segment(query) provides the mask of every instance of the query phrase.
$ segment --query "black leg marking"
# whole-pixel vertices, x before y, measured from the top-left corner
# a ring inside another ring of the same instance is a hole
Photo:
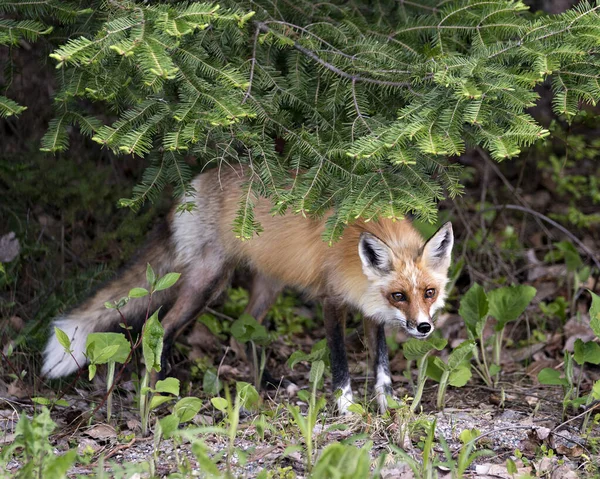
[[[385,329],[384,325],[371,323],[369,326],[369,343],[374,359],[373,368],[374,366],[375,380],[374,390],[380,413],[384,413],[387,409],[387,395],[393,395],[393,391],[391,381],[391,377],[389,365],[388,350],[386,342]]]
[[[338,409],[341,414],[347,413],[348,406],[352,404],[352,394],[350,378],[345,343],[345,332],[346,312],[345,308],[331,300],[326,299],[323,304],[327,341],[330,352],[332,375],[333,376],[332,387],[334,395],[338,390],[342,392],[337,401]]]

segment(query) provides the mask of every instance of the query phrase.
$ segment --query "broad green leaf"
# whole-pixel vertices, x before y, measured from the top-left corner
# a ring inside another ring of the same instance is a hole
[[[459,312],[472,336],[476,338],[480,336],[485,324],[485,320],[488,314],[489,307],[487,295],[482,287],[478,283],[474,283],[461,299]]]
[[[455,348],[449,356],[447,362],[448,369],[451,371],[457,368],[464,366],[464,363],[468,363],[472,356],[474,350],[476,346],[474,340],[465,341]]]
[[[55,334],[59,343],[63,346],[64,350],[68,352],[71,351],[71,343],[70,339],[66,333],[60,329],[56,327],[54,327]]]
[[[592,302],[589,313],[590,315],[590,326],[594,333],[595,333],[596,337],[600,338],[600,296],[589,290],[592,298]]]
[[[159,420],[161,431],[164,438],[170,438],[177,429],[179,425],[180,421],[176,414],[170,414]]]
[[[594,400],[600,400],[600,380],[597,380],[594,384],[592,388],[592,393],[591,393]]]
[[[156,281],[156,284],[153,291],[159,291],[167,289],[174,285],[177,282],[181,275],[180,273],[168,273]]]
[[[163,344],[164,329],[158,319],[158,309],[148,320],[145,327],[144,336],[142,340],[143,354],[146,367],[149,370],[153,369],[157,371],[161,371],[161,359]]]
[[[431,356],[427,358],[427,364],[426,375],[435,381],[440,382],[443,374],[447,367],[447,366],[439,357],[435,356]]]
[[[180,383],[179,379],[173,378],[174,377],[169,377],[164,380],[159,380],[156,384],[154,389],[156,392],[165,393],[171,394],[176,396],[179,395]]]
[[[213,396],[219,394],[222,387],[222,385],[216,373],[216,369],[210,368],[204,373],[203,380],[203,391],[207,394]]]
[[[178,417],[181,423],[187,422],[194,418],[194,417],[200,410],[202,406],[202,402],[199,398],[195,397],[185,397],[178,401],[175,405],[173,409],[173,413]]]
[[[150,403],[149,408],[151,411],[163,404],[167,402],[171,401],[175,399],[173,396],[163,396],[159,394],[156,394],[152,396]]]
[[[458,387],[462,387],[467,384],[472,375],[471,368],[469,364],[465,365],[461,365],[451,371],[449,377],[448,382],[451,386]]]
[[[138,287],[139,288],[134,288],[129,291],[128,296],[130,298],[138,298],[143,297],[149,294],[148,290],[147,289]]]
[[[219,397],[213,397],[215,398],[211,398],[211,402],[214,407],[225,414],[227,412],[228,404],[227,399]]]
[[[600,345],[592,341],[584,342],[580,339],[576,339],[574,346],[574,353],[573,357],[577,364],[582,365],[586,362],[597,365],[600,364]]]
[[[105,332],[103,333],[90,333],[86,340],[86,353],[91,362],[98,364],[103,364],[110,361],[122,364],[127,360],[131,349],[130,343],[123,333],[111,333]]]
[[[268,334],[266,328],[258,322],[250,314],[243,313],[231,326],[231,333],[237,340],[243,343],[250,341],[253,341],[259,344],[262,344],[268,340]]]
[[[534,287],[525,285],[512,286],[504,287],[493,290],[488,293],[489,310],[489,314],[497,320],[496,329],[499,332],[508,322],[516,320],[525,310],[537,292]]]
[[[258,403],[260,398],[258,393],[254,386],[250,384],[245,382],[240,381],[236,383],[237,393],[239,395],[240,401],[241,406],[247,409],[253,409]]]
[[[117,353],[119,349],[119,345],[111,345],[105,346],[100,349],[95,347],[95,343],[91,343],[91,349],[89,353],[88,357],[91,363],[96,364],[104,364],[110,361],[113,356]]]
[[[307,361],[309,357],[309,355],[300,350],[297,350],[292,353],[288,359],[287,364],[288,367],[292,370],[297,363],[301,361]]]
[[[407,340],[403,345],[403,353],[406,359],[411,360],[415,360],[419,359],[429,352],[435,349],[439,351],[443,350],[447,344],[447,340],[433,337],[426,340],[420,340],[412,338]]]
[[[561,372],[550,368],[543,368],[538,374],[538,380],[541,384],[548,385],[557,385],[568,386],[568,382],[565,378],[561,378]]]
[[[465,429],[459,434],[459,438],[462,443],[466,444],[472,441],[481,435],[481,431],[477,429]]]

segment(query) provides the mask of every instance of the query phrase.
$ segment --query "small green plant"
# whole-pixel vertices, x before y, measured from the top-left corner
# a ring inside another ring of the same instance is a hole
[[[408,464],[412,471],[416,479],[433,479],[437,477],[434,460],[433,456],[434,452],[433,448],[435,435],[436,422],[435,420],[426,426],[426,435],[423,439],[422,448],[422,460],[420,461],[414,458],[398,447],[394,445],[390,445],[390,447],[395,453],[399,455],[402,460]]]
[[[433,351],[441,351],[447,346],[447,340],[434,337],[424,341],[415,339],[408,339],[403,345],[403,352],[404,356],[407,360],[407,369],[405,373],[409,380],[412,380],[411,367],[412,360],[417,360],[418,375],[414,396],[411,406],[412,412],[416,411],[420,403],[427,376],[427,370],[428,358]]]
[[[254,385],[256,389],[260,389],[261,381],[266,361],[265,347],[260,349],[260,361],[258,355],[258,350],[257,345],[264,346],[268,345],[270,341],[269,335],[265,327],[259,323],[251,315],[243,313],[231,326],[231,332],[235,339],[241,343],[245,344],[247,343],[251,345],[254,379]]]
[[[538,374],[538,380],[541,384],[550,385],[560,385],[563,389],[563,415],[569,406],[575,409],[584,404],[588,406],[595,400],[600,400],[600,380],[595,382],[590,393],[582,396],[580,390],[585,362],[596,365],[600,364],[600,345],[594,341],[583,342],[580,338],[575,341],[573,354],[567,351],[565,352],[562,372],[551,368],[544,368]],[[590,326],[597,338],[600,338],[600,296],[590,291],[592,298],[592,304],[590,308]],[[586,431],[591,411],[584,415],[581,430]],[[574,362],[579,365],[579,375],[575,379],[574,368]]]
[[[309,379],[311,386],[311,393],[304,390],[298,392],[298,397],[302,400],[308,403],[308,410],[306,416],[303,416],[299,407],[295,405],[287,405],[288,410],[292,416],[304,439],[306,450],[306,467],[308,472],[311,473],[313,462],[313,452],[315,448],[313,433],[317,420],[319,412],[325,407],[326,401],[324,397],[317,398],[317,390],[322,381],[325,369],[325,363],[321,360],[315,360],[312,364]]]
[[[10,477],[17,479],[41,478],[48,479],[61,479],[65,477],[68,470],[77,458],[76,450],[72,449],[61,455],[56,455],[49,439],[50,434],[54,431],[56,425],[50,416],[49,410],[45,407],[31,419],[22,413],[15,429],[15,436],[13,442],[2,449],[0,456],[0,461],[3,466],[14,456],[23,464],[16,472],[12,473]]]
[[[129,360],[131,349],[131,345],[123,333],[90,333],[86,340],[86,355],[90,363],[88,367],[89,377],[90,382],[93,379],[97,371],[97,366],[101,364],[107,364],[106,380],[107,394],[108,395],[106,403],[107,413],[107,421],[110,421],[112,408],[112,394],[115,384],[115,371],[116,363],[124,364]]]
[[[243,382],[236,382],[236,392],[235,401],[232,402],[229,388],[225,387],[225,398],[221,397],[215,397],[211,399],[212,405],[224,414],[224,420],[227,425],[228,446],[228,450],[226,458],[227,473],[227,477],[233,477],[231,470],[231,460],[236,452],[241,465],[245,462],[246,454],[243,450],[236,448],[234,443],[238,429],[240,417],[240,411],[242,408],[249,409],[256,407],[260,400],[260,397],[257,391],[251,384]]]
[[[448,385],[455,387],[462,387],[467,384],[472,375],[471,370],[471,359],[476,348],[475,341],[469,340],[462,343],[450,353],[446,362],[436,356],[432,356],[428,358],[427,371],[427,376],[439,382],[436,405],[438,409],[442,409],[444,405],[445,395]]]
[[[334,477],[338,479],[366,479],[379,477],[378,467],[375,471],[371,472],[371,461],[369,452],[372,448],[373,444],[370,440],[360,448],[350,444],[340,443],[333,443],[326,446],[316,462],[311,475],[312,479]],[[382,455],[380,461],[386,457]]]
[[[443,436],[440,436],[440,443],[446,457],[446,461],[439,463],[450,469],[452,479],[460,479],[464,477],[467,470],[474,461],[480,457],[485,456],[495,456],[494,452],[486,449],[480,450],[475,450],[476,444],[480,434],[479,430],[463,430],[459,436],[462,443],[461,447],[456,458],[454,456]]]
[[[479,341],[480,351],[474,350],[474,357],[477,365],[476,370],[487,386],[494,386],[498,383],[500,367],[500,357],[505,328],[508,323],[517,319],[525,310],[537,292],[534,287],[523,285],[501,287],[486,293],[480,285],[475,283],[463,297],[460,304],[459,313],[465,322],[470,340]],[[495,318],[496,322],[491,340],[492,346],[492,355],[490,358],[486,350],[486,342],[483,334],[486,323],[490,317]]]
[[[418,370],[418,375],[414,398],[411,407],[412,412],[416,411],[421,400],[424,386],[428,377],[439,382],[437,401],[438,410],[443,407],[447,386],[460,387],[464,386],[471,377],[471,360],[475,346],[474,340],[465,341],[450,353],[446,362],[436,356],[431,356],[431,352],[443,350],[447,344],[446,339],[432,338],[425,341],[413,339],[406,341],[403,346],[403,354],[408,361],[407,368],[407,376],[410,377],[411,360],[417,360]]]

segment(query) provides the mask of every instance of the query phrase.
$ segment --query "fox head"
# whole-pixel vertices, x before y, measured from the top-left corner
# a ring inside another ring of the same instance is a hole
[[[405,245],[393,249],[371,233],[365,232],[361,233],[358,247],[363,271],[369,281],[369,285],[363,300],[363,313],[375,320],[401,326],[412,336],[423,340],[434,331],[433,316],[443,305],[446,297],[445,287],[447,282],[453,244],[452,224],[448,221],[424,244]]]

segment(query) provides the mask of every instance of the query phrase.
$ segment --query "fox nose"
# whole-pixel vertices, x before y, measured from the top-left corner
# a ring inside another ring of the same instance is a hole
[[[432,329],[432,327],[430,323],[426,322],[422,322],[417,325],[417,331],[422,334],[426,334],[430,332]]]

